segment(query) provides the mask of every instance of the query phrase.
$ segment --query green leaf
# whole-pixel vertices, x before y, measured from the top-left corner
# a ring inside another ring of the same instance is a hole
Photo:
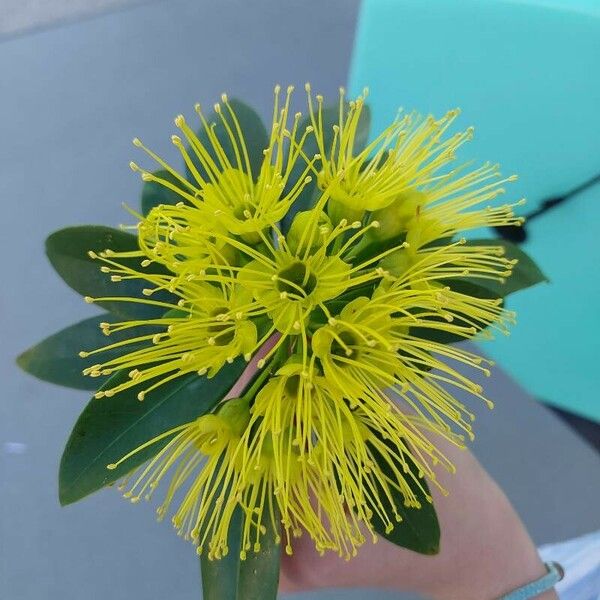
[[[148,382],[136,385],[112,396],[99,399],[92,398],[77,421],[67,443],[61,460],[59,476],[59,498],[62,505],[70,504],[117,480],[155,455],[170,439],[165,439],[138,453],[114,470],[108,470],[107,465],[115,462],[134,449],[165,431],[191,421],[212,410],[229,390],[242,373],[247,363],[240,358],[230,364],[226,365],[211,379],[193,374],[186,375],[171,381],[148,393],[143,402],[137,399],[138,392],[149,386]],[[111,388],[128,379],[127,372],[118,372],[101,389]]]
[[[451,344],[461,342],[469,339],[474,336],[464,336],[451,332],[433,327],[410,327],[410,334],[415,336],[421,339],[439,343],[440,344]],[[437,318],[431,317],[430,321],[443,323],[446,322],[443,318]]]
[[[255,110],[236,98],[231,98],[229,103],[235,114],[239,123],[247,150],[252,174],[255,180],[258,177],[264,156],[263,151],[269,146],[269,135],[260,117]],[[216,123],[213,130],[222,147],[229,161],[233,167],[246,169],[244,161],[242,156],[242,164],[238,165],[234,151],[234,147],[220,116],[213,111],[207,118],[209,124]],[[201,143],[206,149],[217,165],[221,164],[205,129],[201,127],[196,134]],[[197,158],[193,150],[189,150],[190,157],[204,180],[209,179],[206,171]],[[230,114],[226,107],[222,104],[222,112],[237,139],[237,134]],[[186,171],[189,181],[195,181],[194,177],[186,165]]]
[[[449,278],[443,281],[447,285],[453,290],[459,293],[482,299],[496,299],[499,297],[496,291],[486,284],[488,280],[461,278]],[[460,342],[472,338],[475,334],[467,336],[460,335],[443,329],[438,329],[434,327],[411,327],[410,330],[411,335],[424,339],[444,344],[448,344]],[[467,327],[471,327],[471,323],[463,319],[460,314],[456,313],[452,324]],[[448,322],[441,316],[439,317],[428,317],[428,321],[435,323],[447,324]]]
[[[466,280],[475,282],[481,287],[487,287],[495,296],[504,298],[508,295],[527,288],[542,282],[550,281],[533,260],[520,248],[516,245],[506,240],[500,239],[475,239],[466,241],[468,246],[502,246],[505,250],[505,257],[509,259],[517,259],[518,263],[513,267],[513,271],[511,276],[507,278],[505,283],[498,282],[490,280],[472,279],[466,278]]]
[[[374,239],[369,236],[365,236],[357,245],[353,252],[351,259],[353,265],[357,265],[377,256],[393,248],[400,248],[402,244],[406,239],[406,232],[402,232],[396,236],[386,239],[380,240]]]
[[[391,495],[393,503],[403,520],[395,525],[391,532],[386,533],[385,526],[374,509],[373,513],[372,524],[377,533],[394,544],[422,554],[432,555],[439,553],[440,535],[440,528],[436,512],[432,503],[428,502],[423,492],[407,473],[407,481],[421,504],[421,508],[409,508],[404,506],[404,499],[401,493],[390,486]],[[372,457],[383,472],[391,481],[396,481],[396,476],[391,467],[378,451],[373,446],[369,444]],[[418,468],[405,452],[405,457],[410,472],[418,476]],[[394,451],[399,450],[389,439],[383,442]],[[419,483],[429,495],[429,489],[425,480],[421,478]],[[378,483],[377,490],[380,497],[385,497],[385,493]],[[403,473],[404,466],[399,461],[394,467]]]
[[[313,173],[312,181],[306,185],[286,215],[283,220],[283,231],[288,230],[295,215],[298,211],[307,210],[312,206],[318,194],[318,189],[316,183],[316,178]],[[339,104],[324,107],[322,112],[325,149],[330,152],[334,135],[333,126],[339,124]],[[355,155],[364,149],[367,144],[371,120],[370,107],[365,105],[361,114],[360,120],[357,127],[354,148]],[[306,157],[311,158],[319,151],[314,135],[308,135],[303,148]],[[297,161],[292,173],[288,187],[297,181],[307,166],[307,162],[300,157]],[[299,124],[298,130],[301,135],[311,123],[310,117],[306,116]],[[317,162],[314,167],[319,171],[319,166]],[[349,107],[347,103],[345,108],[346,114]]]
[[[17,357],[17,363],[23,370],[40,379],[56,384],[78,389],[95,390],[107,380],[108,376],[94,378],[82,375],[82,370],[98,362],[98,358],[94,355],[83,359],[77,354],[82,350],[88,351],[127,339],[155,332],[152,326],[131,328],[120,332],[114,332],[108,337],[103,334],[100,328],[100,322],[114,323],[121,320],[116,316],[106,313],[82,321],[66,328],[50,336]],[[111,350],[102,353],[102,362],[108,361],[123,354],[123,348]],[[126,347],[128,352],[138,349],[139,344],[131,344]]]
[[[143,183],[141,202],[142,211],[143,215],[147,215],[155,207],[159,205],[173,205],[185,200],[182,196],[161,184],[154,181],[148,181]],[[182,183],[168,171],[164,170],[159,170],[153,173],[156,177],[163,179],[180,188]]]
[[[125,232],[107,227],[94,225],[69,227],[55,232],[46,239],[46,253],[53,267],[68,285],[83,296],[100,297],[120,297],[145,298],[141,291],[149,285],[142,280],[127,280],[119,282],[112,282],[108,274],[101,273],[100,268],[103,264],[100,260],[91,258],[88,254],[90,250],[98,253],[108,249],[118,252],[139,251],[137,237]],[[146,319],[159,317],[165,312],[165,308],[139,303],[123,301],[104,301],[96,304],[126,319]],[[153,294],[152,299],[175,304],[177,299],[166,291]],[[142,270],[139,258],[119,259],[118,261],[136,270]],[[145,272],[165,274],[169,272],[153,262],[149,267],[144,268]]]
[[[240,554],[244,516],[242,511],[238,506],[230,523],[228,542],[229,551],[227,555],[219,560],[209,560],[205,553],[201,557],[201,566],[203,593],[204,600],[276,600],[279,580],[280,560],[280,547],[275,542],[276,533],[273,529],[269,519],[263,520],[263,524],[266,528],[266,532],[261,539],[261,547],[258,554],[248,550],[246,559],[241,561]]]

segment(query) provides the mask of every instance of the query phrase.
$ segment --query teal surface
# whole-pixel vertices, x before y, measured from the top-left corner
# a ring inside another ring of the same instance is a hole
[[[513,2],[488,0],[364,0],[350,78],[350,91],[356,94],[368,85],[373,113],[373,131],[378,131],[393,117],[398,106],[438,115],[455,106],[462,108],[459,126],[476,125],[475,138],[458,158],[501,163],[504,174],[519,173],[519,181],[509,187],[507,198],[528,197],[524,211],[532,210],[543,199],[567,191],[600,172],[600,1]],[[519,322],[511,336],[485,345],[483,351],[491,355],[531,393],[552,404],[600,421],[598,358],[600,347],[600,277],[599,273],[600,185],[596,186],[531,222],[525,248],[538,262],[552,283],[515,295],[508,304],[519,312]]]

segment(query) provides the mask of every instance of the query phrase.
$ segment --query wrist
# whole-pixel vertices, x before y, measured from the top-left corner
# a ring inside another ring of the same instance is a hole
[[[556,596],[555,586],[564,576],[564,571],[561,565],[555,562],[545,563],[546,572],[540,577],[521,586],[502,596],[499,600],[527,600],[537,598],[542,600],[546,599],[550,600],[551,598]]]
[[[432,594],[433,600],[494,600],[542,577],[547,573],[546,567],[538,554],[537,549],[513,508],[502,494],[501,501],[495,503],[488,522],[490,526],[481,530],[481,540],[472,550],[467,564],[463,563],[460,577],[456,578],[449,589],[441,590],[439,594]],[[554,590],[548,590],[537,596],[535,600],[558,600]]]
[[[434,585],[434,589],[424,590],[432,600],[495,600],[537,580],[547,574],[547,569],[544,563],[532,552],[522,546],[513,548],[513,555],[514,559],[485,562],[481,562],[452,582],[448,587]],[[535,596],[535,600],[559,600],[553,588]],[[499,551],[492,554],[501,555]]]
[[[533,566],[530,570],[530,576],[521,582],[506,590],[504,594],[500,597],[500,600],[523,600],[527,599],[544,600],[557,600],[557,595],[554,586],[562,577],[562,569],[557,571],[553,568],[552,573],[546,564],[542,564],[541,572],[537,565]]]
[[[545,575],[547,570],[521,520],[504,494],[491,478],[475,463],[468,475],[471,486],[468,495],[460,488],[452,490],[448,497],[437,498],[442,534],[440,555],[432,559],[438,563],[433,570],[439,575],[432,581],[425,581],[421,592],[436,600],[494,600]],[[557,600],[557,594],[552,590],[538,596],[537,600]]]

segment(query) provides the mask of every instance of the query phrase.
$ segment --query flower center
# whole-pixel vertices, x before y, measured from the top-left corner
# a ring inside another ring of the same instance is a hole
[[[234,340],[235,334],[235,328],[229,320],[217,321],[216,319],[219,315],[223,315],[229,313],[229,309],[226,307],[220,307],[212,310],[209,314],[211,317],[215,318],[215,322],[207,327],[207,331],[211,334],[214,339],[215,345],[220,346],[225,346],[229,344]]]
[[[241,221],[244,221],[253,217],[256,213],[256,207],[252,203],[244,201],[244,202],[237,203],[233,209],[233,214],[235,218]]]
[[[294,296],[303,297],[307,297],[315,290],[317,283],[317,279],[315,275],[309,271],[303,262],[298,261],[279,271],[276,285],[278,290]]]
[[[352,356],[354,360],[358,360],[359,354],[357,348],[360,344],[356,336],[352,333],[348,331],[342,331],[339,335],[339,340],[335,338],[332,341],[330,351],[333,356],[344,357]]]

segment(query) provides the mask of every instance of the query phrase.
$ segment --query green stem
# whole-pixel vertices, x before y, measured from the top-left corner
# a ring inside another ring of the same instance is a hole
[[[280,366],[282,356],[285,351],[283,344],[276,352],[273,358],[263,369],[259,376],[255,380],[247,391],[242,396],[243,400],[251,401],[262,386],[267,378],[271,375],[275,368]]]

